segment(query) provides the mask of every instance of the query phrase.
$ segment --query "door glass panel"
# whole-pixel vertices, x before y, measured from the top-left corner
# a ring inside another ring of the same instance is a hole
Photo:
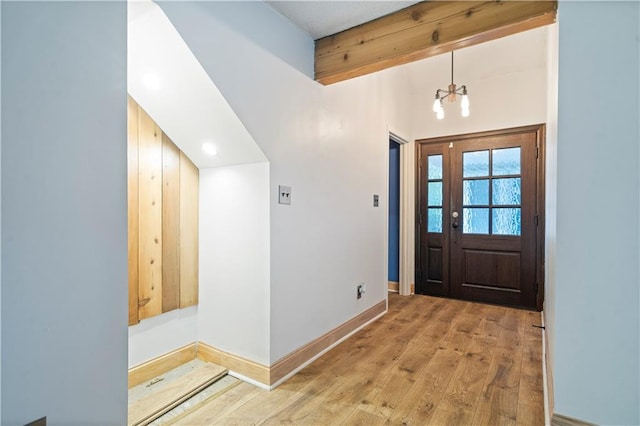
[[[489,234],[489,208],[465,208],[463,210],[463,232],[466,234]]]
[[[516,148],[498,149],[494,149],[493,152],[492,173],[494,176],[507,175],[515,175],[520,174],[521,166],[521,147],[514,147]]]
[[[427,232],[442,233],[442,208],[428,208],[427,227]]]
[[[499,235],[521,235],[521,208],[494,208],[492,214],[492,234]]]
[[[443,174],[442,167],[442,163],[443,155],[429,155],[428,158],[428,180],[437,179],[442,179]]]
[[[467,180],[463,181],[463,205],[489,205],[489,179],[483,179],[481,180]]]
[[[428,206],[442,206],[442,181],[438,182],[428,182]]]
[[[493,205],[519,205],[521,202],[521,178],[502,178],[502,179],[493,179],[493,189],[492,193],[493,201]]]
[[[489,150],[484,151],[466,152],[463,153],[463,178],[472,177],[489,176]]]

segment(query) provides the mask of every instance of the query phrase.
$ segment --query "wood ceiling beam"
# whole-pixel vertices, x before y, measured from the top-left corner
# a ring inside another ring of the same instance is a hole
[[[510,35],[553,23],[556,19],[557,1],[425,1],[396,12],[333,35],[315,41],[315,80],[325,85],[356,77]]]

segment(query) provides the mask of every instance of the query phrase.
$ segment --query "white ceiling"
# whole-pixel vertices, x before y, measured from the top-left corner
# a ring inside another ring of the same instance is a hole
[[[269,5],[312,36],[314,40],[348,29],[412,5],[419,2],[413,1],[380,1],[372,0],[350,1],[314,1],[266,1]]]
[[[267,161],[265,156],[218,89],[159,6],[149,1],[129,1],[128,9],[128,91],[135,100],[186,155],[200,168],[213,167]],[[160,87],[153,89],[145,85],[145,75],[154,75]],[[203,143],[212,143],[218,152],[216,156],[207,155],[202,148]]]

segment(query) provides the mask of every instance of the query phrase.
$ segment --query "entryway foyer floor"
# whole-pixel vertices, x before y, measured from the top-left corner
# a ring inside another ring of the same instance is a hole
[[[461,301],[423,296],[403,297],[390,293],[388,314],[330,351],[270,393],[242,383],[178,420],[177,424],[191,425],[262,424],[291,424],[334,425],[338,424],[473,425],[544,425],[541,331],[531,326],[540,324],[540,313]]]

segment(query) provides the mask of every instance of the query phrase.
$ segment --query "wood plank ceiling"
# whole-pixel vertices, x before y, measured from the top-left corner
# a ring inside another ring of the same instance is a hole
[[[557,1],[510,1],[425,1],[350,29],[316,40],[315,47],[315,80],[325,85],[334,83],[481,43],[553,23],[556,19]]]

